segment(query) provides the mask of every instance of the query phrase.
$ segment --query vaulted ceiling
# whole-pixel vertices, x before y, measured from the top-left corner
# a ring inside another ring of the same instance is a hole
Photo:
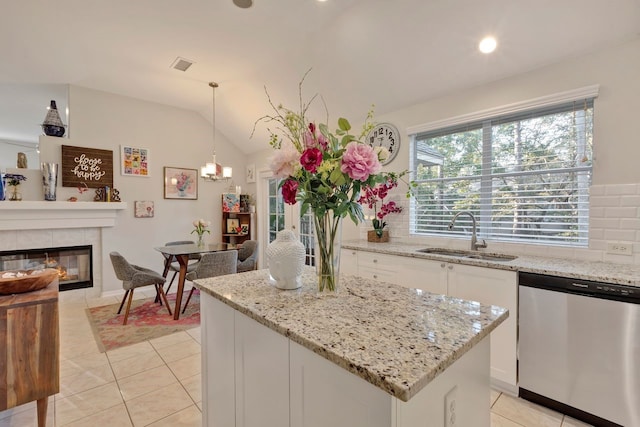
[[[297,106],[298,82],[307,69],[312,69],[303,89],[308,96],[321,92],[331,114],[361,120],[373,103],[378,114],[400,109],[444,94],[518,74],[638,36],[640,32],[640,0],[326,0],[255,0],[252,8],[240,9],[230,0],[124,0],[97,1],[77,0],[25,0],[5,2],[0,20],[0,83],[67,83],[193,110],[211,120],[212,94],[207,82],[216,81],[220,86],[216,93],[216,128],[247,154],[267,147],[263,134],[249,138],[255,120],[270,111],[264,90],[265,84],[274,101]],[[499,44],[496,53],[487,56],[477,52],[478,39],[487,34],[496,35]],[[169,67],[177,56],[192,60],[195,64],[184,73]]]

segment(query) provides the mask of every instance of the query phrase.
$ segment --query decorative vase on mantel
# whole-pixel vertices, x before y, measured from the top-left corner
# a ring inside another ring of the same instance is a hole
[[[13,201],[20,201],[22,200],[22,196],[21,192],[17,191],[19,190],[19,185],[10,185],[8,189],[9,193],[9,195],[8,200]]]
[[[318,246],[318,253],[315,254],[316,271],[318,284],[318,292],[325,294],[335,294],[338,290],[340,271],[340,262],[341,242],[342,220],[341,216],[334,216],[334,211],[326,211],[324,215],[320,216],[314,214],[313,216],[315,231],[315,235]]]
[[[65,128],[63,123],[60,117],[55,100],[51,100],[49,109],[45,118],[42,124],[42,127],[45,134],[49,136],[62,137],[65,132]]]

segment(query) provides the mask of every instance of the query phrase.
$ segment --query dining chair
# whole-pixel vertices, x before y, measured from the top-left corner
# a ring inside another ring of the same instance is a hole
[[[126,326],[135,288],[146,286],[154,285],[156,289],[156,293],[164,303],[170,316],[172,313],[163,289],[163,286],[166,280],[162,275],[152,270],[129,263],[119,252],[112,252],[109,254],[117,278],[123,282],[123,288],[126,291],[117,313],[121,313],[125,301],[129,296],[123,322]]]
[[[200,261],[194,271],[187,273],[186,278],[187,280],[192,281],[199,279],[237,273],[238,250],[228,250],[226,251],[212,252],[202,254]],[[184,313],[195,289],[195,286],[193,286],[185,303],[182,313]]]
[[[165,292],[168,295],[173,282],[174,282],[176,276],[180,270],[180,266],[178,262],[174,260],[174,261],[170,263],[169,268],[173,273],[171,279],[167,288]],[[189,256],[189,263],[187,267],[187,272],[190,272],[194,270],[201,256],[198,254],[194,254]],[[195,244],[195,241],[188,241],[184,240],[182,241],[175,241],[167,242],[164,246],[171,246],[189,244]],[[169,255],[163,254],[166,263],[168,261]]]
[[[258,246],[258,242],[254,240],[246,240],[238,251],[238,260],[237,273],[249,271],[257,269]]]

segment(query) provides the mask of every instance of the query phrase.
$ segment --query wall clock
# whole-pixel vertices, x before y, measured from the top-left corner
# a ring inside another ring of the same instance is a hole
[[[382,165],[386,165],[395,159],[400,147],[400,134],[395,126],[389,123],[379,123],[369,131],[366,138],[366,142],[372,147],[376,147],[381,146],[385,148],[389,151],[389,156],[385,161],[381,162]]]

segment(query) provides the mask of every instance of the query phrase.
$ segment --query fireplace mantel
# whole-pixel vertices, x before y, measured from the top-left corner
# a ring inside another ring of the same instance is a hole
[[[111,227],[115,225],[117,211],[127,209],[127,202],[77,202],[57,201],[53,202],[43,201],[23,201],[15,202],[5,201],[0,203],[0,230],[24,230],[47,229],[102,227]]]

